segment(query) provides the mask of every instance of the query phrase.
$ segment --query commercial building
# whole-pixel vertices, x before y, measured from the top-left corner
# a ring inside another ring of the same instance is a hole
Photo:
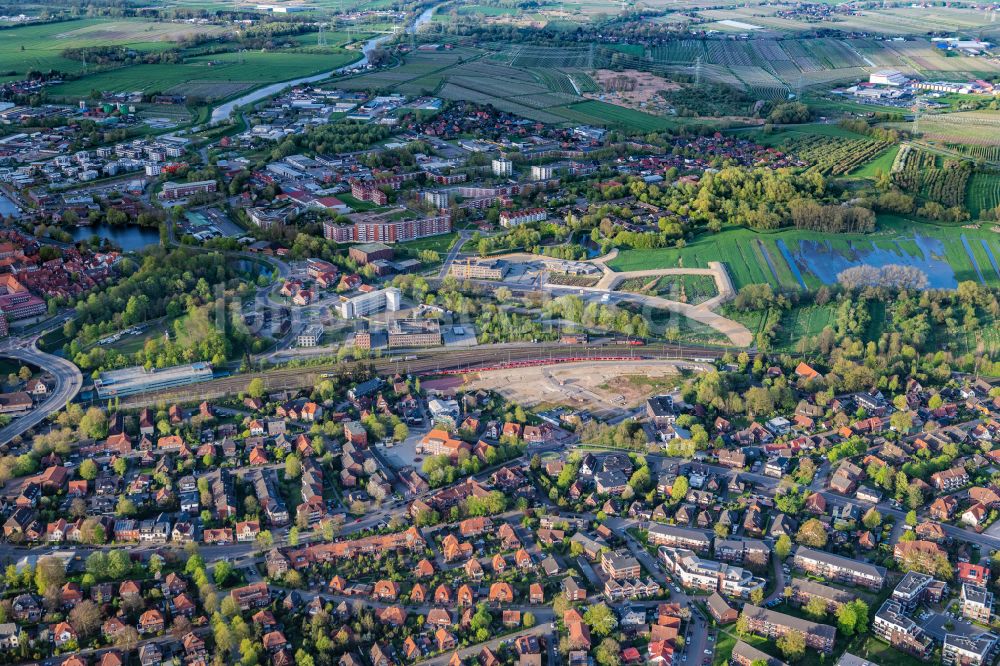
[[[777,612],[768,610],[751,604],[746,604],[742,610],[748,621],[748,628],[751,633],[772,638],[778,638],[794,631],[802,633],[805,637],[806,647],[826,653],[831,653],[836,637],[836,629],[831,626],[813,622]]]
[[[27,288],[12,274],[6,273],[0,276],[0,313],[4,315],[3,334],[6,335],[7,322],[47,314],[47,304],[43,299],[29,292]]]
[[[318,345],[323,333],[323,327],[319,325],[313,325],[308,327],[297,336],[296,343],[298,347],[314,347]]]
[[[212,379],[213,375],[211,365],[204,362],[197,362],[187,365],[176,366],[160,369],[146,369],[141,366],[103,372],[93,383],[99,398],[119,397],[191,384]]]
[[[471,279],[502,280],[506,274],[509,268],[508,263],[500,259],[484,260],[478,260],[468,259],[464,261],[456,261],[450,266],[449,273],[450,275],[459,279]]]
[[[875,590],[881,589],[885,581],[886,571],[884,567],[872,565],[826,552],[800,546],[796,550],[793,559],[793,566],[803,571],[837,581],[860,585]]]
[[[876,85],[901,86],[907,82],[907,77],[898,71],[891,69],[881,69],[870,74],[869,82]]]
[[[405,348],[431,346],[437,346],[441,344],[441,334],[439,321],[433,319],[399,319],[388,322],[388,348]]]
[[[346,298],[343,298],[338,307],[341,315],[344,319],[353,319],[384,311],[394,312],[400,310],[401,293],[397,288],[392,287]]]
[[[394,250],[390,247],[382,243],[367,243],[359,245],[353,246],[349,249],[349,257],[353,259],[363,266],[378,260],[391,260],[394,256]]]
[[[159,198],[166,200],[174,200],[183,198],[200,193],[214,193],[217,189],[217,184],[215,180],[207,180],[186,183],[164,182]]]

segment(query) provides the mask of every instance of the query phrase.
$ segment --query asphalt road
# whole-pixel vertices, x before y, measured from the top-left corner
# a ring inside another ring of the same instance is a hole
[[[64,358],[43,352],[36,347],[39,333],[26,338],[7,338],[0,349],[0,356],[26,362],[37,366],[54,377],[55,386],[47,398],[26,415],[15,419],[8,425],[0,430],[0,444],[5,444],[39,424],[49,416],[64,407],[75,397],[82,387],[83,378],[79,368]]]

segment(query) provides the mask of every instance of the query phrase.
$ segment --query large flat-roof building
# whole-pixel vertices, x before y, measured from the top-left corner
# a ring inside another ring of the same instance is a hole
[[[899,71],[891,69],[881,69],[870,74],[869,82],[876,85],[901,86],[907,82],[907,77]]]
[[[213,375],[211,364],[204,362],[197,362],[191,364],[148,370],[141,366],[103,372],[93,383],[99,398],[118,397],[158,390],[195,383],[212,379]]]
[[[449,269],[449,274],[454,277],[461,279],[474,279],[501,280],[507,272],[509,267],[505,261],[499,259],[481,260],[476,260],[468,259],[463,261],[457,261],[452,264]]]
[[[399,319],[389,322],[388,329],[388,348],[406,348],[430,346],[437,346],[441,344],[441,334],[439,321],[432,319]]]
[[[298,347],[316,347],[321,339],[323,334],[323,327],[317,324],[309,326],[297,335],[296,343]]]
[[[394,312],[400,309],[401,294],[398,288],[391,287],[385,289],[364,293],[351,297],[344,297],[338,306],[341,316],[345,319],[353,319],[384,311]]]
[[[164,182],[160,195],[161,199],[168,200],[174,200],[183,198],[200,193],[209,193],[216,192],[217,184],[215,180],[204,180],[206,181],[186,182],[182,183],[172,182]]]

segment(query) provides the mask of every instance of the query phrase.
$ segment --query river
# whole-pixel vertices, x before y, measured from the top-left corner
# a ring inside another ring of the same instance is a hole
[[[382,44],[392,39],[395,35],[387,34],[371,38],[362,46],[362,57],[358,60],[329,72],[272,84],[255,90],[247,94],[216,107],[212,112],[210,122],[215,123],[228,119],[235,109],[275,95],[286,88],[324,80],[343,73],[349,70],[367,65],[369,54]],[[423,25],[431,21],[434,13],[440,5],[436,5],[422,12],[406,30],[408,34],[414,33]]]

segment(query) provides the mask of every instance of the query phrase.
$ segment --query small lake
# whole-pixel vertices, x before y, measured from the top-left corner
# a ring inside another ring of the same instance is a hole
[[[0,215],[7,217],[20,217],[20,211],[16,205],[9,199],[6,196],[0,195]]]
[[[74,241],[85,241],[96,235],[102,238],[107,238],[126,252],[140,250],[151,245],[157,245],[160,241],[160,235],[158,229],[153,227],[144,227],[129,225],[115,226],[103,224],[62,228],[70,233]]]
[[[903,238],[893,241],[892,248],[882,248],[869,241],[851,242],[848,251],[833,247],[826,241],[804,240],[785,246],[784,241],[779,241],[779,247],[792,266],[794,272],[809,271],[825,284],[835,284],[839,273],[851,267],[863,264],[880,267],[892,264],[917,267],[927,275],[929,289],[955,289],[958,283],[954,270],[945,259],[945,249],[940,240],[916,234],[911,238]],[[904,244],[917,249],[919,255],[913,255],[904,248]]]

